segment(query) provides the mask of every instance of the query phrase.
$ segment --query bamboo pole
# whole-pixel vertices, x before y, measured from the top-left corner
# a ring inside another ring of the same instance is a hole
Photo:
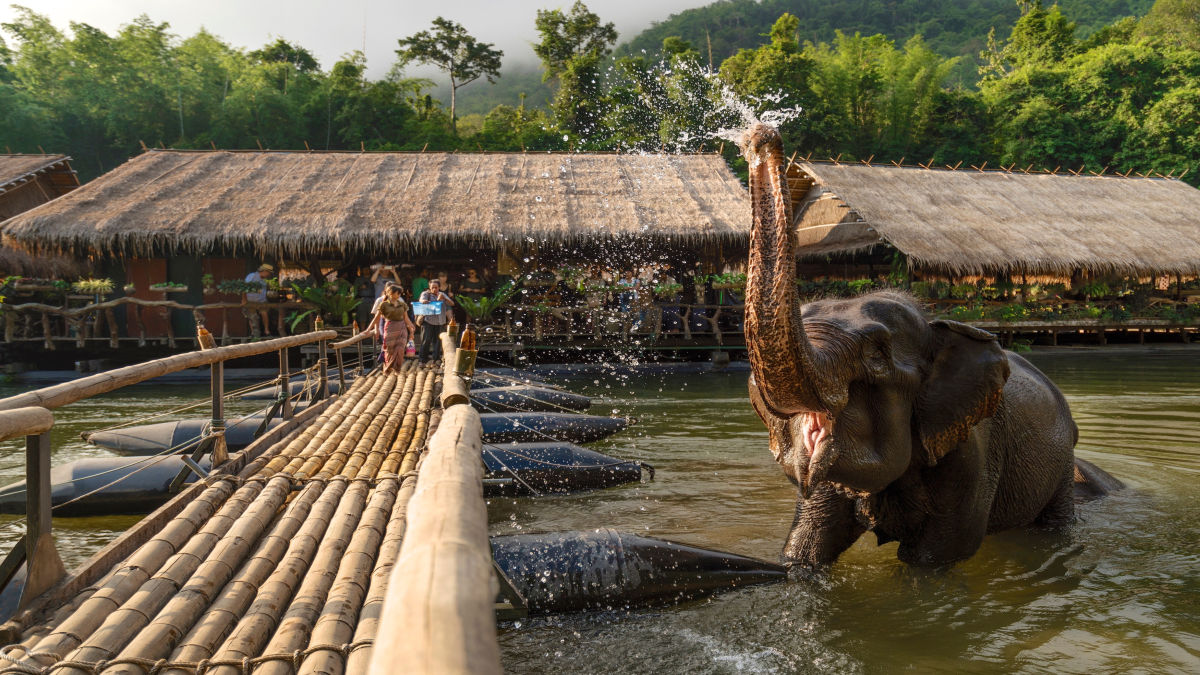
[[[382,376],[374,375],[366,378],[366,386],[357,392],[351,408],[335,423],[330,425],[329,433],[318,435],[323,437],[323,443],[311,445],[291,460],[281,472],[303,479],[311,475],[339,445],[349,434],[354,424],[369,408],[375,400],[374,394],[385,380]]]
[[[357,379],[344,395],[340,395],[330,407],[312,424],[305,428],[303,432],[273,456],[259,472],[260,476],[269,476],[279,472],[285,472],[292,461],[298,457],[315,443],[321,443],[331,435],[347,414],[366,392],[373,377]]]
[[[396,382],[396,375],[388,374],[377,378],[377,385],[373,387],[369,397],[365,397],[360,404],[361,410],[345,425],[341,440],[325,456],[314,456],[294,475],[301,480],[314,476],[319,479],[326,479],[339,473],[350,457],[361,446],[366,446],[361,450],[365,454],[375,437],[367,435],[372,421],[379,417],[380,412],[388,402]]]
[[[389,522],[370,579],[369,591],[359,612],[352,643],[358,648],[352,648],[347,658],[345,672],[353,674],[366,672],[373,653],[373,643],[377,634],[390,576],[403,542],[407,524],[408,506],[417,482],[416,476],[409,476],[401,482]],[[382,481],[391,481],[396,479],[387,478]]]
[[[100,626],[107,616],[121,607],[168,559],[228,498],[234,491],[233,481],[221,480],[210,486],[164,527],[155,537],[139,548],[65,620],[34,646],[34,654],[21,661],[23,665],[35,667],[48,666],[59,660],[53,655],[64,655],[77,647]]]
[[[0,410],[37,405],[51,410],[73,402],[178,371],[228,360],[276,351],[283,348],[302,345],[329,339],[336,336],[336,331],[321,331],[306,334],[182,354],[124,367],[69,382],[32,391],[0,400]]]
[[[303,624],[309,612],[313,596],[319,592],[322,596],[333,576],[331,569],[343,552],[363,509],[368,488],[365,483],[357,482],[345,487],[348,481],[334,478],[326,490],[342,490],[336,511],[314,551],[305,546],[302,556],[286,559],[263,588],[255,602],[215,656],[216,660],[251,658],[263,653],[276,653],[278,644],[293,644],[293,631],[304,631]],[[224,665],[211,669],[211,675],[240,675],[241,668]],[[288,603],[295,591],[295,599]]]
[[[24,610],[0,626],[0,635],[30,635],[37,631],[42,638],[49,634],[52,628],[62,622],[100,587],[107,583],[120,568],[120,563],[153,538],[210,488],[212,480],[195,482],[184,489],[180,494],[140,521],[115,540],[97,552],[60,584],[37,598]],[[308,420],[316,418],[332,401],[323,401],[299,414],[284,424],[272,429],[243,450],[235,454],[218,471],[222,473],[231,473],[238,470],[247,460],[257,457],[267,448],[281,442],[285,443],[300,432],[299,426]],[[262,459],[256,459],[239,476],[245,478],[254,474]],[[53,613],[58,618],[44,619],[47,613]]]
[[[229,580],[274,519],[277,511],[291,491],[291,481],[285,477],[276,477],[270,481],[241,516],[229,526],[226,532],[204,561],[143,630],[135,631],[136,637],[118,654],[118,658],[140,658],[159,659],[168,655],[178,640],[197,620],[208,606],[210,601]],[[126,664],[102,671],[116,675],[142,675],[142,668],[131,664]],[[126,625],[137,626],[143,616],[154,616],[148,611],[143,614],[134,615]]]
[[[339,504],[339,513],[328,529],[318,552],[285,614],[263,652],[267,654],[289,654],[306,646],[320,611],[325,603],[341,562],[347,553],[354,534],[364,516],[370,487],[364,482],[353,482]],[[291,661],[267,661],[255,669],[259,675],[292,675],[296,672]]]
[[[237,490],[222,506],[218,512],[209,518],[198,532],[179,544],[178,552],[171,556],[157,573],[141,585],[132,596],[104,618],[103,623],[74,650],[66,655],[63,660],[94,663],[113,658],[179,591],[203,562],[232,531],[242,531],[237,525],[252,521],[268,508],[273,512],[288,491],[283,491],[273,504],[271,500],[255,501],[263,487],[257,483],[248,483]],[[90,670],[72,667],[60,667],[61,675],[92,675]],[[244,519],[242,515],[252,513],[249,519]]]
[[[370,575],[396,499],[399,485],[395,479],[382,483],[375,491],[345,553],[340,559],[335,578],[319,615],[306,642],[310,649],[319,646],[338,646],[350,643],[370,579]],[[301,665],[297,675],[341,675],[345,670],[345,660],[340,652],[323,649],[311,652]],[[264,675],[280,672],[269,664]]]
[[[48,410],[38,407],[26,407],[0,411],[0,442],[22,436],[41,434],[50,430],[54,424],[53,414]]]
[[[444,373],[442,381],[441,404],[443,408],[448,408],[453,405],[458,405],[469,403],[468,385],[465,379],[457,375],[455,367],[456,360],[454,356],[457,350],[453,336],[447,332],[440,335],[444,359]]]
[[[314,550],[339,501],[341,490],[326,490],[324,484],[312,482],[305,486],[252,556],[218,595],[199,622],[194,625],[170,655],[170,660],[195,662],[209,658],[246,612],[262,589],[264,584],[287,556],[303,555],[300,550],[308,546]],[[172,669],[164,671],[164,675],[192,675],[191,670]]]
[[[478,413],[468,405],[457,405],[446,410],[424,461],[415,494],[411,500],[408,532],[398,560],[392,571],[382,620],[369,668],[372,674],[454,672],[480,674],[501,673],[493,605],[495,593],[487,528],[487,514],[482,495],[481,426]]]

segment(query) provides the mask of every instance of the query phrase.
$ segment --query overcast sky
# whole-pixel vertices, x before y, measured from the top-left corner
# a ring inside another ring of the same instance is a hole
[[[175,33],[186,38],[204,27],[236,47],[257,48],[278,36],[311,50],[326,70],[345,53],[365,47],[370,77],[381,77],[395,60],[396,40],[429,27],[435,17],[442,16],[462,24],[474,37],[504,50],[504,65],[538,62],[529,45],[537,39],[534,24],[537,10],[551,8],[569,9],[574,0],[245,0],[15,0],[50,18],[60,29],[67,30],[69,22],[85,22],[111,34],[143,12],[157,22],[167,21]],[[591,11],[616,24],[620,42],[631,38],[654,21],[660,21],[684,9],[706,5],[714,0],[592,0],[585,2]],[[0,21],[10,21],[14,15],[8,0],[0,0]]]

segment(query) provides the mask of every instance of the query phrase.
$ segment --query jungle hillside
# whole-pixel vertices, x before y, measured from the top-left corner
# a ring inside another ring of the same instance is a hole
[[[1200,0],[1065,0],[1054,6],[1035,0],[842,0],[725,0],[677,14],[622,42],[612,25],[580,1],[567,10],[540,10],[536,16],[538,69],[504,69],[505,55],[470,36],[470,28],[444,19],[413,35],[396,35],[396,61],[383,79],[369,79],[363,54],[351,50],[335,63],[320,64],[304,46],[281,39],[253,48],[233,45],[205,30],[185,37],[147,16],[134,17],[112,35],[82,22],[60,27],[32,9],[20,8],[16,19],[0,27],[0,151],[68,153],[84,181],[101,174],[148,147],[315,150],[692,150],[721,148],[736,168],[736,152],[712,133],[739,123],[729,92],[761,114],[767,110],[801,108],[782,128],[787,146],[817,157],[957,165],[1180,174],[1200,160]],[[434,66],[439,74],[426,79],[408,76],[416,62]],[[457,92],[453,112],[443,91]]]

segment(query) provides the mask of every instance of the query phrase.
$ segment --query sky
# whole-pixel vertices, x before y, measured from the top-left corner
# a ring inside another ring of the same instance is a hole
[[[477,40],[492,43],[504,52],[503,66],[538,63],[530,45],[537,39],[534,23],[537,9],[569,9],[574,0],[336,0],[14,0],[45,16],[64,32],[71,21],[89,24],[111,34],[144,12],[154,21],[169,23],[176,34],[186,38],[204,27],[234,46],[255,49],[279,37],[309,49],[326,70],[344,54],[361,48],[368,58],[368,77],[381,78],[394,62],[398,39],[428,28],[438,15],[462,24]],[[584,4],[605,21],[615,23],[622,43],[650,25],[684,9],[710,4],[714,0],[590,0]],[[0,22],[8,22],[16,15],[7,0],[0,7]],[[427,75],[414,68],[410,75]]]

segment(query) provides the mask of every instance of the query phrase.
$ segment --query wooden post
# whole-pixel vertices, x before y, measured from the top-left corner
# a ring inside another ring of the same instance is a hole
[[[111,307],[105,309],[105,313],[109,334],[110,348],[115,349],[119,347],[119,326],[114,311]]]
[[[23,609],[33,599],[51,587],[65,576],[65,568],[56,550],[52,536],[50,466],[51,447],[49,430],[26,437],[26,493],[27,529],[25,538],[27,578],[18,607]]]
[[[454,338],[447,333],[443,333],[441,337],[444,365],[444,370],[440,400],[443,408],[448,408],[456,405],[469,404],[468,383],[456,373],[455,364],[456,360],[455,356],[457,349]]]
[[[328,386],[328,377],[327,340],[323,339],[319,342],[319,358],[318,363],[319,379],[317,396],[317,400],[321,400],[328,397],[329,393]]]
[[[339,387],[339,391],[344,393],[347,389],[346,386],[345,369],[342,351],[341,349],[335,349],[336,358],[338,370]]]
[[[44,335],[44,347],[47,351],[51,351],[55,349],[51,328],[51,324],[49,315],[42,311],[41,318],[41,322]]]
[[[290,419],[292,416],[292,412],[290,400],[290,379],[288,350],[286,348],[279,350],[279,366],[280,370],[279,383],[280,414],[282,419]]]

